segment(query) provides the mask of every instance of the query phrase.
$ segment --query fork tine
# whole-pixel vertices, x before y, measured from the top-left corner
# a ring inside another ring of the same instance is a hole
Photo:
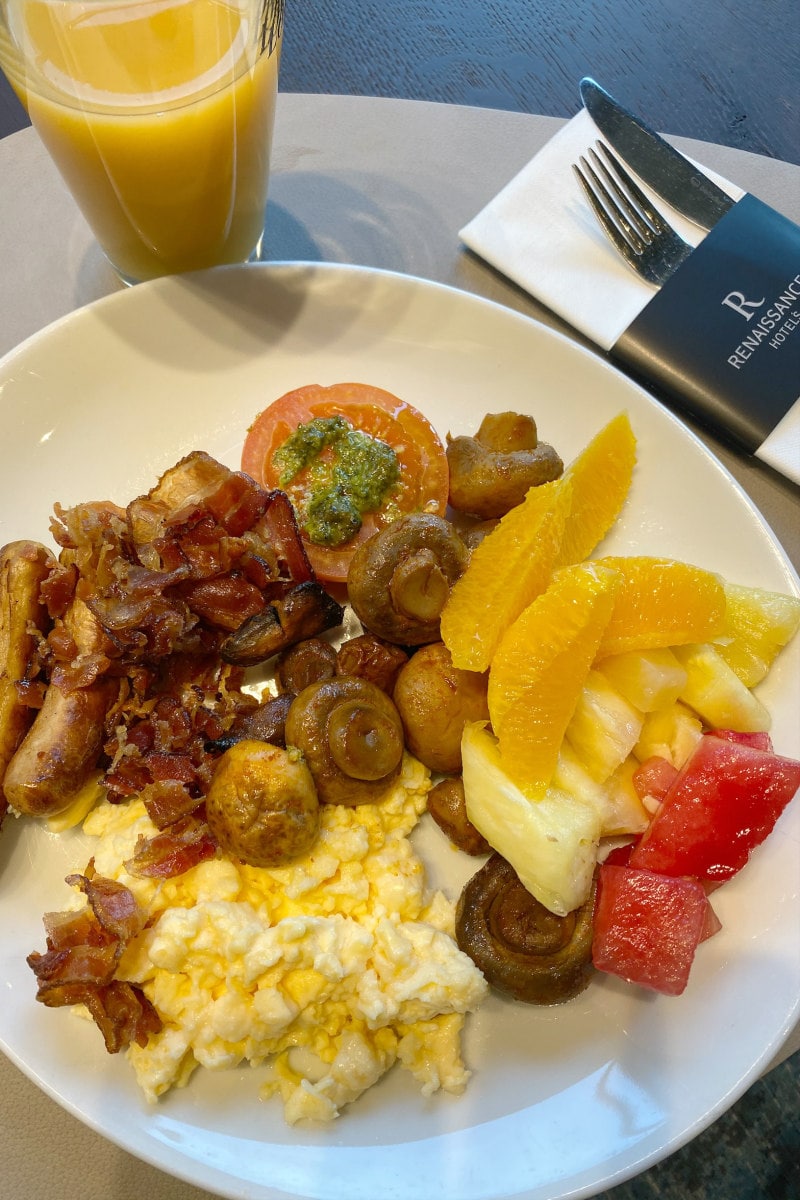
[[[630,266],[651,283],[662,285],[692,251],[692,246],[684,241],[650,202],[622,164],[602,142],[598,140],[597,145],[607,161],[603,161],[592,147],[588,152],[589,160],[583,154],[573,168],[595,216],[615,248]]]
[[[581,156],[582,165],[591,182],[595,197],[605,208],[609,216],[618,226],[636,252],[641,252],[652,233],[651,229],[636,211],[629,199],[610,175],[593,151],[589,152],[605,178],[606,183],[585,157]]]
[[[592,185],[584,173],[584,170],[592,172],[582,155],[581,158],[582,168],[572,163],[573,170],[585,193],[591,208],[606,234],[621,256],[625,258],[631,265],[635,265],[635,255],[627,238],[617,224],[611,217],[603,204],[593,190]]]
[[[637,205],[634,198],[624,188],[621,182],[613,175],[594,150],[590,148],[589,156],[596,168],[595,175],[606,199],[631,229],[635,230],[640,244],[649,241],[655,229]]]
[[[628,191],[632,199],[638,207],[641,213],[655,232],[660,234],[670,228],[660,213],[649,200],[647,196],[634,180],[621,161],[606,144],[598,139],[596,146]],[[600,158],[596,152],[591,152],[604,169],[607,177],[610,177],[607,168],[604,167]]]

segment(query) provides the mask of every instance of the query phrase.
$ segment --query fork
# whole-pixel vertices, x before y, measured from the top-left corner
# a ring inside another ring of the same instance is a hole
[[[573,169],[585,192],[595,214],[610,240],[628,264],[639,274],[654,285],[663,284],[692,251],[693,247],[682,239],[650,202],[620,161],[605,144],[598,140],[596,144],[603,158],[591,147],[588,152],[591,162],[581,154],[579,166],[573,163]]]

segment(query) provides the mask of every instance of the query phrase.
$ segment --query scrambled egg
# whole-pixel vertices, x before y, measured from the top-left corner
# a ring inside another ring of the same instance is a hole
[[[127,1053],[145,1095],[152,1101],[172,1087],[184,1085],[198,1065],[215,1070],[245,1062],[270,1065],[264,1096],[280,1094],[287,1121],[330,1120],[380,1078],[397,1060],[415,1076],[426,1096],[440,1089],[460,1093],[470,1076],[460,1054],[464,1015],[482,1001],[488,988],[481,973],[453,941],[454,907],[442,893],[427,894],[423,866],[407,838],[424,809],[431,779],[426,768],[406,754],[401,778],[390,797],[379,805],[323,806],[320,837],[311,852],[285,867],[260,870],[220,857],[169,880],[130,877],[122,864],[132,856],[137,838],[157,833],[140,800],[121,807],[103,803],[87,817],[83,830],[99,840],[93,851],[97,873],[123,882],[155,920],[127,949],[117,975],[141,986],[161,1016],[164,1028],[143,1047],[133,1045]]]

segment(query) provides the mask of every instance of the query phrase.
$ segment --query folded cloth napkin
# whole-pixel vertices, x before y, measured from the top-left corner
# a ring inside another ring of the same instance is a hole
[[[598,130],[584,109],[561,129],[487,206],[459,232],[465,244],[607,352],[658,290],[635,274],[613,247],[594,216],[570,167],[598,140]],[[642,187],[677,231],[693,245],[698,245],[706,232],[679,215],[642,183]],[[701,167],[711,179],[737,200],[744,194],[740,188]]]
[[[614,248],[594,216],[570,167],[598,140],[598,131],[585,109],[571,119],[499,193],[460,232],[462,242],[605,351],[610,351],[659,290],[634,273]],[[800,397],[754,452],[763,460],[795,482],[800,484]],[[642,188],[677,232],[696,248],[708,233],[687,220],[639,179]],[[746,194],[742,189],[699,164],[695,164],[737,202]],[[718,415],[715,424],[725,424]]]

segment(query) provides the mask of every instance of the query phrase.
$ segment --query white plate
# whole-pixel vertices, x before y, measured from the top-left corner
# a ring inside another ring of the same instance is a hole
[[[464,1096],[422,1098],[409,1074],[397,1068],[329,1128],[287,1128],[277,1102],[258,1102],[258,1071],[197,1072],[187,1088],[148,1108],[124,1059],[106,1055],[95,1029],[65,1011],[49,1011],[34,1002],[34,980],[24,956],[43,945],[41,913],[65,906],[64,874],[85,862],[79,834],[58,838],[28,822],[8,820],[0,837],[1,1043],[7,1054],[52,1097],[100,1133],[163,1170],[227,1197],[312,1197],[316,1200],[484,1200],[512,1195],[537,1200],[588,1196],[642,1170],[694,1136],[734,1101],[770,1059],[799,1016],[800,978],[797,931],[800,914],[800,805],[795,802],[743,873],[716,895],[724,930],[699,951],[688,989],[680,999],[659,998],[605,977],[567,1006],[540,1010],[493,999],[469,1023],[465,1051],[475,1074]],[[188,450],[202,447],[236,468],[243,436],[255,413],[285,391],[308,382],[367,381],[396,392],[427,413],[441,431],[473,431],[485,410],[526,409],[568,461],[610,417],[627,408],[639,441],[639,462],[629,503],[606,548],[684,558],[743,582],[797,592],[797,578],[768,528],[727,472],[673,416],[598,358],[521,316],[468,295],[405,277],[340,266],[284,265],[227,269],[137,287],[74,314],[24,344],[1,363],[0,544],[20,536],[46,539],[51,505],[104,497],[125,504]],[[762,691],[773,712],[776,750],[800,754],[800,642],[784,654]],[[436,882],[455,888],[475,867],[449,849],[434,827],[419,838]]]

